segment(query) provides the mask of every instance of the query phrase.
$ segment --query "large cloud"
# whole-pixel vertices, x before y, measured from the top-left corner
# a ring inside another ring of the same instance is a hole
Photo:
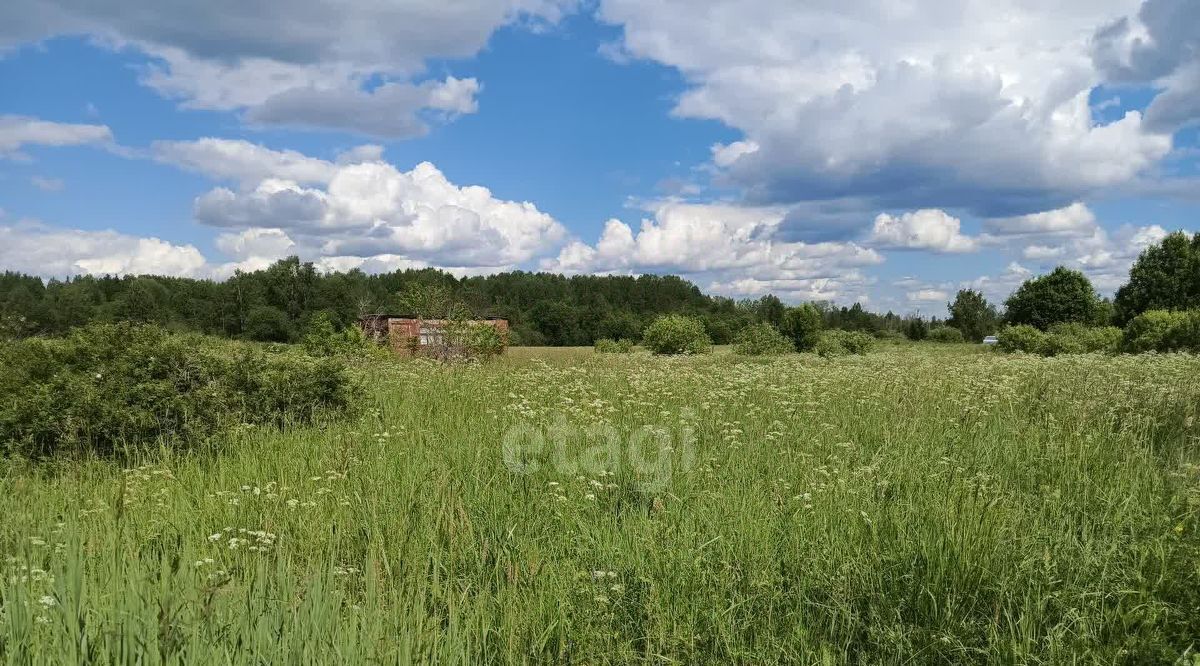
[[[311,257],[388,257],[389,265],[404,261],[459,268],[484,267],[511,268],[558,249],[566,235],[562,225],[532,204],[498,199],[485,187],[455,185],[431,163],[422,163],[407,172],[381,160],[373,146],[344,153],[337,164],[289,151],[276,151],[246,142],[204,139],[196,141],[155,145],[159,158],[219,179],[234,181],[237,188],[218,187],[196,198],[194,209],[196,219],[206,225],[234,229],[275,229],[286,233],[302,254]]]
[[[1151,84],[1162,89],[1146,110],[1146,125],[1161,131],[1170,131],[1200,120],[1200,4],[1193,0],[1147,0],[1134,16],[1124,17],[1098,31],[1094,43],[1093,57],[1109,79],[1116,83]]]
[[[137,237],[113,231],[87,231],[75,229],[57,229],[37,222],[25,221],[0,227],[0,264],[10,270],[51,277],[63,277],[80,274],[121,275],[151,274],[185,276],[205,276],[208,270],[206,259],[194,246],[174,244],[157,238]]]
[[[1048,4],[1008,0],[963,3],[959,0],[796,2],[788,0],[601,0],[601,18],[623,27],[622,47],[628,55],[652,59],[679,69],[692,84],[674,109],[679,116],[718,119],[746,134],[743,141],[717,150],[714,161],[756,201],[777,202],[856,195],[869,197],[887,207],[966,207],[984,215],[1025,213],[1061,205],[1093,189],[1129,180],[1171,150],[1171,135],[1147,128],[1136,111],[1106,125],[1097,125],[1088,105],[1089,92],[1103,80],[1090,55],[1089,39],[1096,29],[1137,8],[1137,0],[1073,0]]]
[[[401,3],[360,0],[332,3],[313,0],[217,1],[163,0],[150,9],[140,0],[13,0],[0,4],[0,48],[63,34],[88,34],[116,47],[131,46],[149,55],[153,62],[143,74],[144,83],[192,108],[246,111],[251,122],[330,127],[389,137],[421,135],[433,120],[474,110],[475,81],[450,78],[421,80],[427,60],[471,57],[480,50],[497,28],[511,23],[555,21],[574,5],[574,0],[407,0]]]
[[[862,300],[869,280],[858,269],[883,261],[877,252],[853,243],[831,242],[810,243],[782,241],[776,238],[787,211],[771,207],[756,208],[721,204],[699,204],[665,201],[652,207],[653,218],[643,219],[637,232],[620,220],[609,220],[595,246],[575,240],[563,248],[556,260],[544,262],[543,268],[571,273],[586,272],[677,272],[716,292],[747,297],[772,292],[793,300],[848,299]]]
[[[947,253],[972,252],[979,248],[976,240],[961,233],[961,221],[939,209],[922,209],[897,216],[881,213],[876,217],[870,238],[871,242],[881,247],[896,249],[920,249]]]

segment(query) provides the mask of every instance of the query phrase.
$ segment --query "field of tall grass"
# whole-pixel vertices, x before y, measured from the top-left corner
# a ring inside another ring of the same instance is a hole
[[[823,359],[811,354],[748,359],[725,353],[679,358],[516,349],[491,363],[450,366],[419,360],[372,363],[356,369],[368,386],[363,409],[352,419],[285,428],[247,425],[221,437],[216,450],[160,451],[123,463],[77,460],[0,464],[0,662],[7,663],[723,663],[1200,663],[1200,359],[1188,355],[1025,357],[933,344],[894,346],[862,356]]]

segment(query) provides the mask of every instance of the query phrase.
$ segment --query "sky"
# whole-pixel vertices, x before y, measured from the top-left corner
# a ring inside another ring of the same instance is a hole
[[[295,254],[325,270],[383,271],[431,265],[463,276],[519,269],[602,274],[675,273],[710,293],[745,299],[773,293],[791,303],[813,300],[940,315],[958,288],[972,288],[999,302],[1024,280],[1063,265],[1084,271],[1104,295],[1121,286],[1137,253],[1173,230],[1200,231],[1200,3],[1193,0],[811,0],[350,0],[344,1],[8,0],[0,6],[0,268],[58,278],[80,274],[164,274],[218,279]]]

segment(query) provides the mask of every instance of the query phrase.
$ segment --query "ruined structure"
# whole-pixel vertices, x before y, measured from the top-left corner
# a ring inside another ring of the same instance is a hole
[[[507,319],[494,317],[458,322],[442,319],[424,319],[411,315],[381,314],[371,314],[360,317],[358,321],[359,326],[368,337],[380,344],[387,344],[396,352],[402,354],[425,354],[435,356],[441,356],[454,351],[447,348],[454,342],[447,337],[447,327],[457,324],[492,326],[507,339],[509,328]]]

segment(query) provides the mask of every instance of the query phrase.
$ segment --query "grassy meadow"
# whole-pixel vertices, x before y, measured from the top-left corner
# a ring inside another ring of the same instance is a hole
[[[810,353],[752,360],[726,352],[679,358],[594,353],[589,349],[515,349],[493,362],[455,367],[419,360],[378,361],[355,368],[368,388],[358,416],[296,428],[245,426],[203,450],[150,452],[134,460],[0,464],[0,663],[439,663],[721,663],[882,664],[973,663],[1200,663],[1200,359],[1190,355],[1010,357],[965,345],[908,344],[826,361]]]

